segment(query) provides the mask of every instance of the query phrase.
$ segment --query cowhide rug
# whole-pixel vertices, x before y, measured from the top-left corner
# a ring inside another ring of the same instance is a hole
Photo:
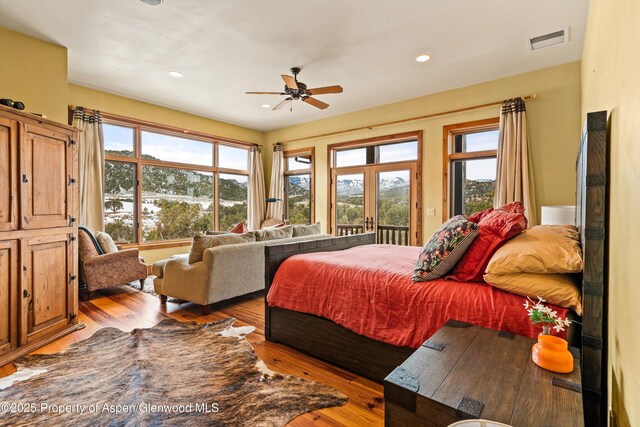
[[[329,386],[288,375],[269,372],[244,337],[253,327],[233,328],[234,319],[225,319],[214,323],[200,324],[165,320],[151,328],[124,332],[114,328],[101,329],[88,339],[74,344],[64,352],[51,355],[33,355],[17,359],[18,372],[0,379],[0,424],[16,426],[30,425],[119,426],[280,426],[302,413],[317,409],[346,404],[346,396]]]

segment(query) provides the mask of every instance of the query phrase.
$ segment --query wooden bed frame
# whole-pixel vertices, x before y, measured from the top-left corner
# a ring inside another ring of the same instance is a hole
[[[588,113],[577,162],[577,195],[576,223],[579,228],[584,257],[584,270],[582,276],[582,297],[583,309],[581,338],[582,386],[585,422],[587,426],[606,425],[607,408],[606,347],[607,254],[608,250],[606,237],[608,210],[608,170],[607,111]],[[343,250],[356,246],[375,243],[375,233],[370,233],[323,240],[291,243],[265,247],[265,336],[267,340],[284,344],[378,382],[382,382],[385,377],[416,350],[410,348],[391,345],[362,336],[327,319],[312,315],[268,306],[266,298],[277,270],[284,260],[293,255],[307,253]]]

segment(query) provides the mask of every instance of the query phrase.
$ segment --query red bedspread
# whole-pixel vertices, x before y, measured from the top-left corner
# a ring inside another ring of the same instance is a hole
[[[388,245],[365,245],[342,251],[296,255],[286,260],[278,270],[267,298],[269,306],[282,308],[324,317],[357,333],[389,344],[417,348],[449,319],[454,319],[493,329],[507,331],[535,338],[542,328],[530,325],[523,304],[525,297],[505,292],[486,284],[445,280],[416,283],[412,281],[411,276],[420,248]],[[564,318],[570,310],[550,305]]]

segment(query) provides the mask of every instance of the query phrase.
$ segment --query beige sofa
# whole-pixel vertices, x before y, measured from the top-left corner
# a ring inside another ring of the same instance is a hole
[[[153,263],[152,272],[156,277],[154,281],[155,292],[160,296],[161,302],[166,302],[166,297],[172,297],[202,305],[204,315],[209,313],[211,304],[264,289],[265,279],[265,268],[264,247],[291,242],[327,239],[332,236],[324,234],[313,235],[254,242],[223,245],[205,249],[203,255],[203,260],[192,264],[188,264],[188,255],[175,256],[171,259]]]

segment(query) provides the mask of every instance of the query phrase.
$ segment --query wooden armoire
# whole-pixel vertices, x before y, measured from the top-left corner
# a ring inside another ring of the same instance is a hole
[[[72,127],[0,105],[0,366],[30,352],[83,326],[77,320],[78,301],[77,250],[78,184],[77,131]]]

